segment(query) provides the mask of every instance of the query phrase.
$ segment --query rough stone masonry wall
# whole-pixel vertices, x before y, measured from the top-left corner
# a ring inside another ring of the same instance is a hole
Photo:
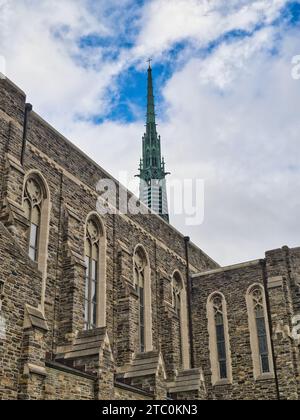
[[[47,368],[47,377],[45,383],[45,393],[44,400],[93,400],[95,396],[95,387],[94,380],[90,379],[74,374],[61,371],[51,368]]]
[[[299,343],[292,335],[294,317],[300,315],[299,300],[299,278],[300,248],[289,249],[287,246],[281,249],[273,250],[266,253],[266,268],[268,279],[268,289],[270,303],[273,328],[275,332],[274,337],[275,361],[279,387],[280,399],[296,399],[300,398],[300,366]]]
[[[0,399],[17,399],[18,393],[18,382],[22,367],[21,361],[22,357],[22,350],[23,330],[25,303],[34,306],[38,306],[41,289],[41,277],[37,271],[34,263],[30,261],[27,256],[18,245],[18,244],[0,222],[0,281],[2,284],[2,303],[0,312],[1,326],[5,320],[5,329],[0,331]]]
[[[24,111],[25,94],[11,83],[7,83],[1,79],[0,84],[0,203],[5,189],[4,170],[6,162],[6,153],[10,153],[13,152],[19,154],[20,149],[15,147],[15,143],[9,141],[13,138],[17,138],[19,135],[18,129],[22,123]]]
[[[181,365],[180,355],[182,352],[182,344],[180,326],[181,324],[178,316],[173,307],[171,282],[169,278],[162,278],[160,282],[160,326],[161,348],[163,354],[167,374],[170,379],[175,379],[176,368]],[[189,342],[184,344],[189,345]]]
[[[116,385],[115,388],[115,399],[118,400],[130,401],[133,400],[153,400],[153,397],[152,397],[146,393],[141,393],[135,392],[133,389],[132,391],[123,387]]]
[[[84,228],[87,217],[91,212],[96,210],[97,194],[94,186],[101,178],[111,178],[108,174],[33,112],[29,116],[27,144],[23,168],[20,164],[25,103],[25,94],[7,80],[0,80],[0,174],[2,219],[6,226],[13,228],[15,236],[25,251],[26,247],[26,235],[28,228],[22,214],[22,194],[25,175],[32,170],[38,171],[45,179],[49,188],[51,203],[45,307],[45,314],[49,329],[45,336],[47,357],[54,357],[58,347],[70,344],[75,334],[83,328],[84,299]],[[161,323],[159,282],[163,276],[170,280],[173,270],[179,269],[185,279],[185,243],[182,235],[155,215],[142,216],[123,216],[107,215],[102,218],[106,232],[107,247],[106,262],[106,320],[109,338],[119,366],[129,361],[133,353],[137,351],[137,300],[129,286],[133,279],[132,259],[135,246],[140,243],[146,248],[151,264],[152,320],[153,348],[158,349],[161,343],[160,327]],[[191,243],[189,249],[192,273],[217,267],[216,263]],[[124,244],[127,251],[119,259],[120,243]],[[129,314],[132,314],[130,324],[125,325]],[[165,352],[170,351],[165,345]],[[120,263],[123,270],[120,274]]]

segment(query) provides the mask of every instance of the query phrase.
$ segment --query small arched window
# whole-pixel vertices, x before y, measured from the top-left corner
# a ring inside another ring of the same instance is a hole
[[[172,290],[173,306],[176,314],[178,318],[179,324],[178,334],[179,338],[179,348],[180,364],[182,367],[183,361],[183,351],[182,347],[183,343],[182,330],[182,291],[183,289],[182,280],[179,274],[180,273],[175,272],[173,276],[172,283]]]
[[[184,283],[181,275],[179,271],[175,271],[172,276],[172,297],[173,307],[178,319],[179,325],[178,331],[179,343],[179,355],[180,367],[184,369],[189,369],[190,365],[189,352],[188,325],[187,302],[186,291]]]
[[[140,247],[136,252],[134,258],[135,287],[138,295],[138,300],[139,322],[139,339],[140,351],[143,352],[145,351],[145,272],[147,261],[143,252]]]
[[[40,234],[41,216],[41,211],[43,203],[43,191],[41,185],[36,178],[30,177],[27,181],[25,185],[24,198],[23,204],[26,218],[29,222],[28,241],[28,252],[31,259],[36,262],[38,261],[39,251]]]
[[[143,352],[152,350],[152,321],[151,298],[151,282],[149,261],[144,249],[139,245],[134,252],[134,279],[135,287],[138,297],[138,335],[139,351]]]
[[[227,305],[224,296],[220,293],[215,293],[209,297],[207,309],[208,313],[208,320],[209,342],[210,354],[212,373],[212,382],[214,386],[219,382],[225,381],[232,382],[232,372],[231,357],[227,313]]]
[[[227,379],[227,356],[226,352],[225,331],[224,321],[223,304],[222,297],[217,295],[213,300],[214,316],[216,332],[216,341],[218,357],[219,373],[220,379]]]
[[[256,379],[260,376],[265,374],[269,374],[273,372],[273,366],[271,352],[271,343],[268,329],[269,327],[266,308],[265,296],[263,287],[260,285],[255,285],[248,290],[247,297],[247,303],[249,323],[250,337],[251,346],[254,370],[254,375]]]
[[[173,302],[173,306],[175,311],[179,318],[181,317],[181,301],[182,285],[182,281],[180,277],[176,272],[175,275],[174,274],[172,284]]]
[[[266,373],[270,372],[269,357],[269,353],[267,339],[267,335],[265,318],[263,302],[263,298],[261,289],[256,289],[252,292],[256,324],[256,329],[258,341],[259,352],[261,368],[262,373]]]
[[[38,264],[38,268],[42,273],[41,307],[44,306],[46,290],[47,272],[48,248],[51,206],[50,192],[47,183],[42,174],[36,171],[32,171],[25,177],[23,193],[23,204],[24,214],[29,223],[27,238],[28,254],[30,258]]]
[[[88,218],[86,225],[85,248],[85,262],[86,266],[85,275],[85,294],[84,317],[84,329],[87,330],[99,327],[105,325],[105,314],[106,310],[105,305],[106,301],[105,296],[106,292],[105,269],[105,237],[102,224],[96,215],[93,215]]]

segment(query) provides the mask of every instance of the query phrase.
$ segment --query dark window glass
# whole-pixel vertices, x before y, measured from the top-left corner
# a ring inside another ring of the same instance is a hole
[[[214,303],[215,313],[216,336],[217,344],[217,348],[219,367],[219,371],[220,379],[227,379],[227,360],[226,347],[225,334],[223,314],[221,311],[223,310],[221,298],[217,297]]]
[[[86,256],[85,260],[86,264],[85,292],[85,303],[84,326],[85,330],[96,328],[97,324],[97,303],[98,281],[98,275],[99,235],[99,230],[94,222],[90,221],[87,226],[87,234],[88,236],[86,242]]]
[[[270,372],[269,359],[268,350],[268,346],[266,328],[265,318],[264,317],[263,317],[256,318],[257,333],[258,337],[259,351],[260,356],[261,366],[262,373],[266,373]]]
[[[226,347],[225,338],[224,325],[222,324],[223,325],[218,325],[216,326],[217,338],[217,343],[218,355],[220,370],[220,378],[222,379],[226,379],[227,377],[226,355]]]
[[[220,371],[220,379],[227,379],[227,365],[226,361],[219,361]]]

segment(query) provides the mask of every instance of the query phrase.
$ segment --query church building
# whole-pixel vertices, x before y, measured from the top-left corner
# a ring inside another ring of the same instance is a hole
[[[166,188],[166,173],[155,117],[152,70],[149,65],[146,132],[144,136],[139,175],[141,183],[140,200],[153,211],[148,214],[124,214],[117,210],[101,215],[97,205],[107,206],[95,187],[101,179],[113,179],[108,173],[40,117],[26,101],[26,94],[8,79],[0,79],[0,399],[39,400],[69,399],[92,400],[149,400],[300,399],[300,249],[284,247],[268,251],[258,260],[222,267],[170,224]],[[118,184],[118,194],[125,193],[124,188]]]

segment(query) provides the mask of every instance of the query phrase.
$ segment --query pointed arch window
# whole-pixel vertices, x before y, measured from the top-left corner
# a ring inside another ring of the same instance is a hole
[[[178,334],[179,338],[179,357],[181,367],[183,363],[183,353],[182,349],[183,345],[182,328],[183,327],[182,322],[182,291],[183,289],[182,284],[182,280],[179,274],[175,273],[172,280],[172,284],[173,306],[176,314],[178,318],[179,324]]]
[[[138,302],[139,324],[139,343],[140,351],[143,352],[145,351],[145,272],[147,261],[143,252],[140,248],[135,252],[134,259],[135,286],[138,296]]]
[[[41,226],[41,211],[43,200],[43,195],[42,188],[39,182],[35,178],[31,177],[27,180],[25,187],[24,196],[24,201],[23,203],[24,207],[25,215],[30,224],[28,234],[28,252],[31,259],[36,262],[38,261],[39,253],[40,230]]]
[[[216,296],[213,300],[214,315],[216,332],[216,343],[218,356],[219,374],[220,379],[227,379],[227,357],[226,350],[225,331],[224,320],[222,296]]]
[[[85,258],[86,265],[85,286],[85,304],[84,327],[86,330],[96,328],[97,324],[98,294],[99,283],[98,285],[99,267],[100,233],[100,229],[98,223],[94,219],[90,219],[87,223],[85,249],[86,253]]]
[[[175,275],[173,278],[172,288],[173,296],[173,303],[174,309],[176,313],[179,318],[181,317],[181,298],[182,286],[181,279],[177,278],[179,277]]]
[[[171,279],[172,295],[172,302],[174,311],[177,316],[179,324],[178,323],[179,353],[179,358],[180,368],[186,369],[190,368],[189,341],[188,334],[188,324],[187,301],[186,290],[182,276],[177,269],[173,274]]]
[[[44,306],[46,290],[47,276],[48,247],[49,239],[50,220],[51,208],[51,200],[50,191],[46,181],[42,174],[35,170],[29,172],[25,177],[24,181],[23,196],[23,208],[25,217],[28,221],[27,242],[27,250],[30,259],[37,263],[38,267],[42,274],[41,306]]]
[[[138,348],[139,352],[152,351],[152,319],[151,296],[151,280],[149,259],[143,247],[141,246],[137,246],[133,256],[134,266],[134,281],[138,299],[137,303],[138,307]]]
[[[207,310],[208,314],[209,347],[210,351],[210,355],[212,375],[212,384],[215,385],[225,382],[232,382],[232,370],[231,357],[229,333],[227,314],[227,307],[225,297],[219,292],[211,295],[208,300]]]
[[[273,372],[273,367],[271,349],[271,341],[270,337],[264,290],[261,285],[256,285],[251,287],[248,291],[246,300],[247,300],[248,315],[249,321],[250,339],[255,379],[258,379],[261,375],[272,374]]]

